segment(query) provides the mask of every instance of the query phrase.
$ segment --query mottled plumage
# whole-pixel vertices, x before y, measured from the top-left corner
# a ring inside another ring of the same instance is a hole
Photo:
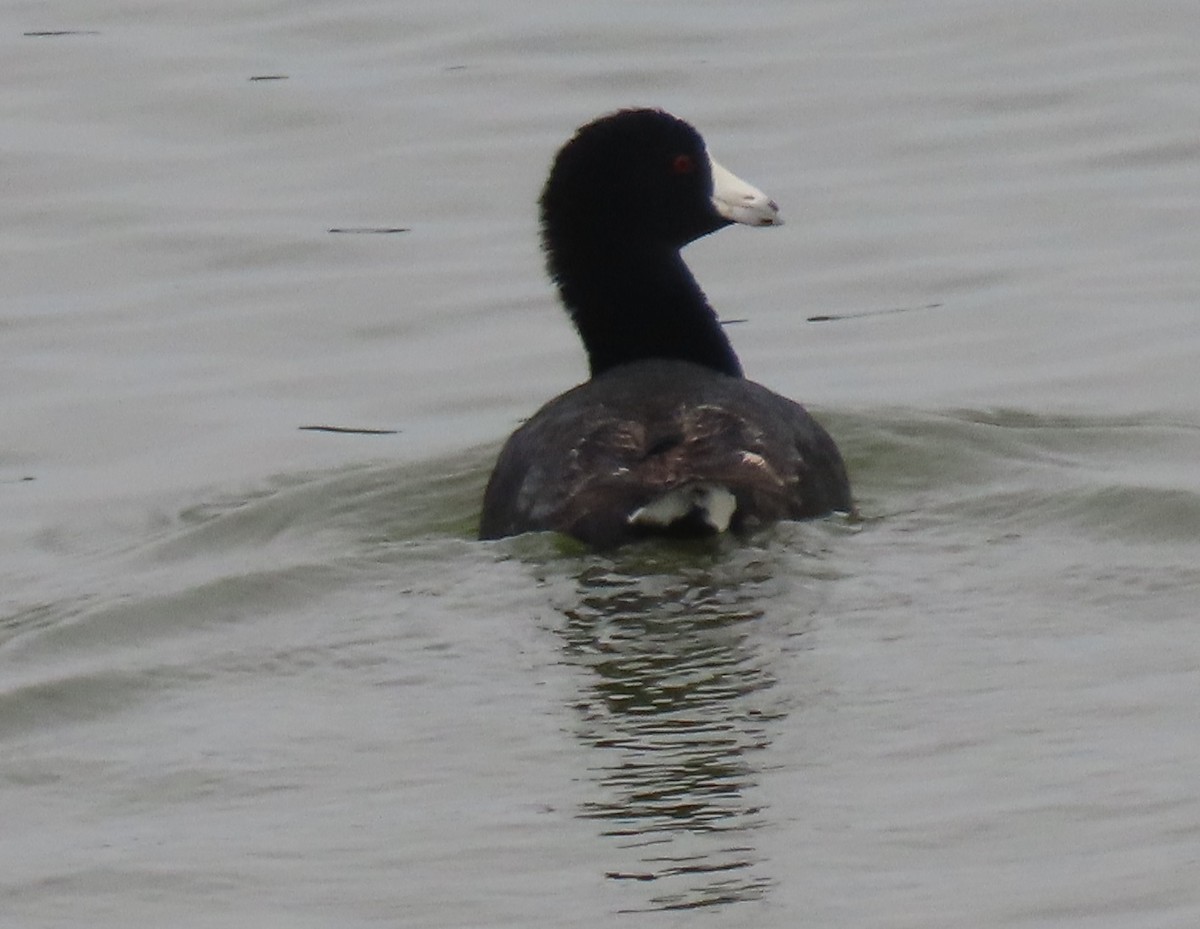
[[[685,362],[666,360],[635,363],[606,373],[552,400],[511,437],[501,454],[485,497],[481,536],[495,538],[535,529],[554,529],[603,548],[649,534],[701,535],[712,531],[696,516],[673,527],[648,527],[630,523],[630,516],[666,493],[691,485],[716,485],[727,488],[738,502],[729,529],[741,533],[775,520],[809,518],[850,507],[847,478],[839,453],[827,433],[797,404],[757,384]]]

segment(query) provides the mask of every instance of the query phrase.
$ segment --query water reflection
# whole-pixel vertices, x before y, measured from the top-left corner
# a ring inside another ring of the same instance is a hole
[[[762,871],[751,837],[767,818],[753,797],[761,750],[770,744],[771,723],[786,714],[780,699],[773,700],[772,650],[756,632],[764,603],[777,594],[779,571],[763,553],[746,552],[721,563],[645,565],[591,564],[577,576],[577,600],[561,610],[568,620],[563,630],[570,659],[593,673],[578,702],[579,737],[596,751],[593,797],[580,814],[603,823],[603,834],[617,839],[633,860],[608,872],[609,878],[653,884],[647,908],[671,910],[761,898],[772,882]]]

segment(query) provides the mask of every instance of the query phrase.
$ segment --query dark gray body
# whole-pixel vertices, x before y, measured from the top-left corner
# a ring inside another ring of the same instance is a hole
[[[635,511],[675,489],[696,483],[726,487],[738,501],[729,529],[740,533],[772,521],[802,519],[851,509],[851,494],[843,461],[831,437],[800,405],[755,383],[685,361],[658,359],[617,366],[549,402],[509,438],[499,457],[485,493],[480,533],[487,540],[541,529],[562,532],[597,547],[615,546],[645,533],[628,519]],[[676,535],[701,534],[705,528],[682,520]]]

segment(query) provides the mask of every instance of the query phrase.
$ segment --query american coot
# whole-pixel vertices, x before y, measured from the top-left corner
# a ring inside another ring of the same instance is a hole
[[[537,530],[555,530],[601,548],[649,535],[688,536],[746,532],[771,521],[813,517],[852,507],[843,459],[829,434],[799,405],[743,377],[741,366],[714,312],[679,254],[684,245],[734,222],[764,227],[781,223],[775,202],[716,163],[694,127],[658,109],[619,111],[583,126],[559,151],[540,199],[542,238],[550,274],[586,348],[592,379],[550,401],[510,437],[500,454],[485,493],[479,536],[491,539]]]

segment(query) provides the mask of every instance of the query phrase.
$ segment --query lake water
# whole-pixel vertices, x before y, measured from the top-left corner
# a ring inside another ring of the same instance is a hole
[[[381,2],[27,3],[0,6],[3,143],[0,466],[0,924],[24,927],[542,926],[1177,927],[1200,926],[1200,272],[1200,4],[1185,2],[924,2]],[[848,457],[862,518],[783,526],[746,545],[694,550],[641,547],[602,558],[536,537],[485,544],[472,540],[481,491],[499,442],[525,414],[584,376],[583,354],[542,273],[533,205],[554,149],[584,120],[624,105],[659,105],[695,122],[721,161],[777,199],[788,223],[779,230],[727,229],[686,253],[754,379],[810,405]],[[385,430],[375,436],[306,431],[308,424]]]

